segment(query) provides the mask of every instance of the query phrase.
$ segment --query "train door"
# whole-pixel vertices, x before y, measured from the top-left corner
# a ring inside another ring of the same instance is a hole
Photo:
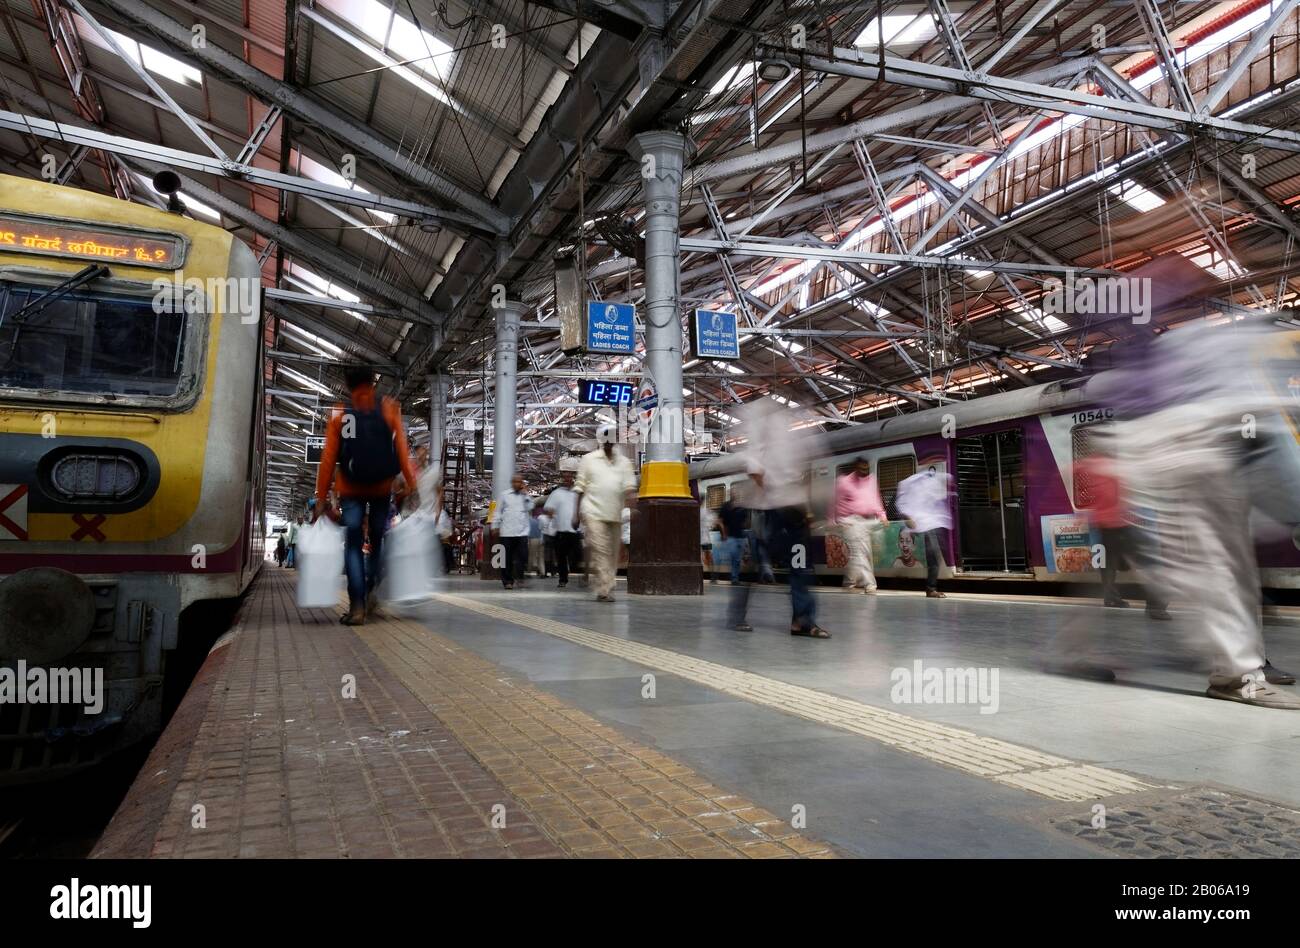
[[[1021,428],[956,438],[956,481],[960,546],[959,553],[962,570],[978,572],[1024,572],[1029,569],[1025,537],[1024,484]]]

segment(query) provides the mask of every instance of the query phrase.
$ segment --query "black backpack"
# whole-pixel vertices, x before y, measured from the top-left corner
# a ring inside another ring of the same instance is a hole
[[[401,471],[395,441],[395,433],[384,418],[381,404],[369,411],[360,411],[349,402],[345,409],[343,420],[345,430],[349,416],[353,419],[353,437],[341,437],[339,465],[348,481],[358,484],[378,484],[394,477]]]

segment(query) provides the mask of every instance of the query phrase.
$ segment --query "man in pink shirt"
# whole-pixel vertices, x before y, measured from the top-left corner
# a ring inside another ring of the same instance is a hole
[[[863,594],[875,593],[877,587],[872,562],[872,536],[875,530],[889,523],[875,477],[871,475],[869,463],[865,458],[860,457],[854,460],[853,470],[837,477],[831,512],[830,523],[838,526],[848,549],[848,561],[845,582],[847,588],[861,587]]]

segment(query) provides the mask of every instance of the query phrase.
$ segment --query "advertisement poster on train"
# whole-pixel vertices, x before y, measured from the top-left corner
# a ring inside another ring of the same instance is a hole
[[[874,569],[889,569],[922,568],[926,565],[924,545],[903,522],[892,522],[872,533],[872,560]],[[832,529],[826,535],[826,565],[833,569],[844,569],[848,562],[848,548],[838,529]]]
[[[1050,515],[1041,517],[1041,527],[1046,568],[1051,573],[1084,573],[1092,570],[1091,557],[1091,528],[1087,516],[1075,514],[1062,515]]]

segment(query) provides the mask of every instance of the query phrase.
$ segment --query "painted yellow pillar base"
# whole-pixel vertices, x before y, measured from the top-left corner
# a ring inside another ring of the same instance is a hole
[[[641,478],[638,496],[644,498],[656,497],[667,498],[691,498],[687,465],[683,462],[656,461],[643,463],[641,469]]]

